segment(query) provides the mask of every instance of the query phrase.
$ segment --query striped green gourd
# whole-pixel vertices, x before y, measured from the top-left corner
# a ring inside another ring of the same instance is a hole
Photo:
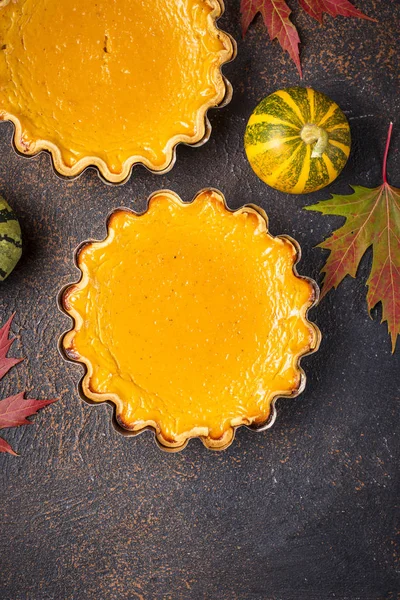
[[[12,271],[20,258],[22,253],[22,243],[20,226],[16,216],[6,201],[0,195],[0,282],[6,279]]]
[[[350,152],[351,138],[349,124],[340,107],[324,94],[309,88],[293,87],[282,90],[278,90],[261,101],[252,114],[247,125],[244,142],[247,157],[255,173],[266,183],[274,188],[287,193],[300,194],[312,192],[324,187],[336,179],[346,163]]]

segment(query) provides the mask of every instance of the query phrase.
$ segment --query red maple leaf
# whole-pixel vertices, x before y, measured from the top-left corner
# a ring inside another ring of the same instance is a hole
[[[15,358],[7,357],[7,354],[11,346],[16,338],[14,337],[9,339],[9,332],[12,321],[15,313],[14,313],[0,330],[0,379],[15,365],[22,361],[24,358]]]
[[[289,18],[291,11],[284,0],[241,0],[242,28],[243,37],[245,35],[250,24],[259,11],[262,15],[263,19],[266,26],[271,40],[277,38],[282,48],[287,51],[292,59],[295,63],[301,78],[302,72],[300,62],[298,45],[300,41],[296,28]]]
[[[363,13],[355,7],[347,0],[299,0],[300,6],[312,17],[321,23],[322,23],[324,12],[333,17],[339,16],[359,18],[374,21],[374,20]]]
[[[321,298],[331,289],[337,287],[346,275],[356,276],[357,270],[362,257],[369,246],[373,247],[373,260],[368,283],[367,304],[370,311],[378,302],[382,302],[382,320],[387,322],[394,353],[397,337],[400,333],[400,189],[390,186],[387,179],[387,160],[392,130],[392,122],[389,127],[383,163],[383,184],[373,189],[359,186],[352,186],[354,193],[350,195],[334,195],[330,199],[305,208],[309,210],[316,210],[324,214],[346,216],[346,223],[318,246],[330,250],[330,254],[322,271],[324,276]]]
[[[244,38],[250,24],[253,20],[257,13],[261,13],[269,34],[271,40],[277,38],[282,48],[287,51],[294,62],[302,78],[302,73],[299,54],[299,47],[300,39],[296,28],[290,20],[291,10],[284,0],[241,0],[241,15],[242,33]],[[375,21],[375,19],[368,17],[350,3],[349,0],[299,0],[300,6],[312,17],[321,23],[323,19],[323,14],[326,13],[334,17],[340,15],[346,17],[355,17]]]
[[[25,399],[23,391],[0,401],[0,429],[30,424],[32,423],[26,418],[33,415],[40,409],[56,401],[55,399],[49,400],[43,400]],[[22,358],[15,358],[7,357],[7,354],[12,344],[16,338],[9,338],[9,331],[14,315],[14,313],[0,330],[0,379],[15,365],[23,360]],[[0,452],[7,452],[16,456],[16,454],[8,443],[4,439],[0,437]]]

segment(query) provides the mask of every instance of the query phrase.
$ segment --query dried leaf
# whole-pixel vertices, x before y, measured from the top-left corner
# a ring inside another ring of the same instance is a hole
[[[370,311],[378,302],[382,302],[382,321],[387,321],[392,343],[392,349],[394,353],[397,337],[400,333],[400,189],[390,186],[387,180],[386,167],[392,128],[392,122],[389,129],[383,164],[383,185],[372,189],[353,185],[354,195],[333,195],[331,199],[305,208],[309,210],[316,210],[324,214],[346,216],[346,223],[318,246],[330,250],[330,254],[322,271],[324,276],[321,298],[331,289],[337,287],[347,274],[355,277],[362,256],[371,245],[373,249],[373,259],[371,271],[367,283],[368,287],[367,302]]]
[[[376,21],[363,13],[355,7],[347,0],[299,0],[299,3],[304,10],[312,17],[321,23],[323,19],[323,13],[326,13],[333,17],[339,16],[360,18],[372,21]]]
[[[322,0],[299,0],[300,6],[312,17],[318,21],[322,24],[323,20],[323,13]]]
[[[9,338],[9,332],[12,321],[14,317],[14,313],[8,320],[5,324],[0,330],[0,379],[15,365],[22,361],[24,358],[11,358],[6,356],[11,346],[16,338]]]
[[[47,400],[25,399],[23,391],[17,394],[9,397],[0,401],[0,429],[30,424],[32,423],[26,418],[37,413],[38,410],[56,401],[54,400]]]
[[[17,456],[19,456],[17,454],[8,443],[4,439],[0,437],[0,452],[7,452],[12,455]]]
[[[302,76],[298,46],[300,42],[296,27],[292,23],[289,18],[291,11],[284,0],[241,0],[242,27],[242,32],[243,36],[246,34],[248,27],[258,12],[262,14],[263,19],[266,26],[271,40],[277,38],[282,48],[287,51],[292,59],[295,63],[301,78]]]
[[[257,13],[261,13],[269,34],[271,40],[277,38],[282,48],[287,51],[294,62],[301,77],[302,75],[299,53],[299,47],[300,39],[296,28],[289,18],[291,11],[284,0],[241,0],[241,12],[242,34],[245,35],[251,22],[252,22]],[[300,6],[312,17],[321,23],[323,19],[323,14],[326,13],[333,17],[340,15],[346,17],[354,17],[374,21],[376,20],[367,16],[351,4],[349,0],[299,0]]]
[[[24,425],[32,423],[26,418],[37,413],[38,410],[56,401],[57,400],[43,400],[25,399],[23,391],[0,401],[0,429]],[[9,332],[12,320],[14,316],[13,314],[6,323],[0,330],[0,379],[16,364],[23,360],[22,358],[17,359],[6,357],[11,345],[16,338],[9,338]],[[9,454],[16,455],[9,444],[4,439],[0,437],[0,452],[8,452]]]

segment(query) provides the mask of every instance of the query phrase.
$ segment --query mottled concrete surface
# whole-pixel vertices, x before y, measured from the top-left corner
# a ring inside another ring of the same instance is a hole
[[[2,600],[117,600],[152,599],[287,600],[396,600],[400,592],[396,541],[399,447],[397,438],[400,378],[400,349],[391,357],[386,325],[380,325],[380,307],[368,316],[365,297],[371,252],[363,260],[356,280],[347,278],[337,291],[331,292],[311,314],[325,335],[319,353],[303,361],[309,378],[306,390],[297,400],[278,402],[278,419],[272,430],[258,435],[241,428],[233,445],[225,453],[211,453],[195,440],[179,455],[161,454],[149,433],[132,439],[123,438],[112,429],[109,406],[90,407],[80,400],[76,388],[82,369],[59,359],[56,341],[69,322],[56,306],[57,290],[77,276],[71,256],[76,244],[89,237],[103,237],[107,212],[121,205],[143,210],[148,193],[167,186],[188,199],[208,184],[223,190],[232,208],[247,202],[259,203],[269,214],[271,232],[294,235],[304,249],[299,271],[318,279],[325,253],[313,247],[341,223],[341,219],[303,211],[302,206],[328,197],[329,192],[349,192],[348,183],[378,186],[388,121],[396,120],[388,171],[392,182],[400,186],[399,57],[399,1],[395,0],[357,0],[358,8],[379,19],[379,23],[327,17],[323,28],[297,9],[294,19],[301,32],[304,83],[327,93],[340,104],[351,122],[354,149],[344,172],[330,188],[305,197],[287,196],[267,188],[252,172],[245,159],[242,140],[247,117],[261,98],[276,89],[299,82],[294,66],[275,43],[271,44],[258,18],[244,41],[240,39],[238,0],[227,0],[227,11],[220,24],[238,40],[238,59],[224,69],[236,91],[229,107],[209,114],[214,129],[210,142],[200,148],[179,147],[176,167],[167,175],[157,177],[138,167],[125,187],[106,187],[91,169],[75,182],[59,181],[52,172],[48,154],[28,160],[17,157],[10,148],[11,125],[0,125],[0,191],[20,215],[25,243],[23,260],[0,290],[0,320],[16,310],[14,332],[21,337],[13,352],[27,358],[0,383],[2,396],[24,389],[35,397],[59,397],[61,401],[42,412],[31,426],[3,432],[21,457],[0,456],[1,478],[0,596]]]

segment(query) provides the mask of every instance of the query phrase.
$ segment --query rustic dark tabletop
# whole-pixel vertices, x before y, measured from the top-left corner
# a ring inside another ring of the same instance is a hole
[[[152,175],[143,168],[136,168],[130,181],[122,187],[106,186],[90,168],[78,181],[61,181],[53,174],[47,153],[28,160],[15,155],[10,145],[11,125],[0,126],[0,191],[20,216],[25,245],[22,261],[0,290],[0,322],[16,310],[13,331],[21,337],[12,350],[27,359],[0,382],[1,398],[24,389],[33,397],[61,399],[36,417],[34,426],[5,430],[4,435],[21,456],[0,455],[0,596],[1,600],[156,600],[160,599],[261,600],[393,600],[400,597],[399,563],[396,554],[399,443],[397,437],[400,390],[400,347],[392,357],[386,324],[380,324],[380,306],[369,317],[365,297],[372,252],[364,257],[356,280],[348,278],[310,313],[324,334],[320,351],[302,362],[309,377],[306,391],[297,399],[278,402],[278,420],[272,429],[258,435],[242,427],[232,447],[221,453],[208,452],[197,439],[180,454],[162,454],[149,433],[126,439],[113,430],[109,405],[91,407],[81,401],[76,388],[82,372],[78,365],[64,363],[57,352],[57,340],[70,321],[57,309],[56,298],[61,287],[77,277],[72,258],[74,247],[87,238],[104,236],[106,215],[114,208],[123,205],[142,210],[150,193],[160,188],[170,188],[189,201],[199,189],[210,185],[223,190],[231,208],[253,201],[269,213],[272,234],[286,233],[298,239],[304,251],[299,271],[317,279],[326,255],[313,247],[343,221],[339,218],[302,211],[303,206],[329,197],[329,192],[348,193],[350,183],[372,186],[381,184],[381,163],[389,120],[396,121],[388,167],[392,182],[400,187],[399,56],[400,3],[396,0],[357,0],[358,7],[379,20],[378,24],[360,20],[326,18],[323,28],[297,9],[294,20],[301,30],[304,83],[326,93],[339,103],[351,122],[353,145],[351,157],[341,176],[329,188],[308,196],[287,196],[268,188],[253,174],[244,156],[243,135],[248,115],[262,97],[281,87],[300,83],[294,66],[276,43],[271,44],[259,18],[243,42],[240,37],[239,0],[228,0],[226,13],[219,24],[238,40],[238,58],[224,70],[234,87],[234,99],[227,108],[209,112],[213,130],[211,140],[201,148],[179,147],[175,169],[165,176]]]

